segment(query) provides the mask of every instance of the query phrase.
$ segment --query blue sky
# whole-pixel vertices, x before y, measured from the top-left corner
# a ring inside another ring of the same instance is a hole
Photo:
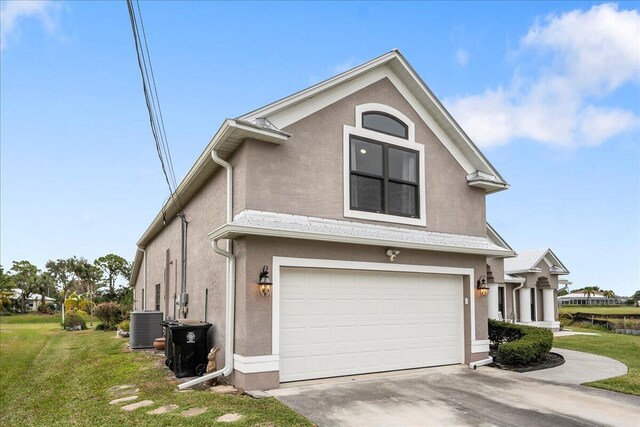
[[[551,247],[572,272],[573,286],[598,285],[626,295],[640,288],[640,53],[640,28],[637,3],[605,4],[583,2],[479,3],[271,3],[143,2],[141,6],[176,174],[181,179],[226,117],[235,117],[398,47],[512,186],[510,190],[487,197],[487,219],[516,250]],[[9,268],[12,260],[27,259],[41,266],[49,259],[77,255],[93,259],[111,251],[132,259],[137,240],[168,195],[151,137],[125,2],[41,2],[18,3],[2,1],[1,100],[1,264]]]

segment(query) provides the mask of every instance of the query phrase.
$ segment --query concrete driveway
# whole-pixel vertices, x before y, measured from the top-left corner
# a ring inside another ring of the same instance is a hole
[[[300,383],[268,392],[320,426],[466,426],[588,426],[599,425],[640,427],[640,397],[626,395],[578,386],[557,384],[526,377],[520,374],[486,367],[471,370],[466,366],[457,365],[436,368]]]
[[[621,362],[607,357],[576,351],[554,348],[550,350],[561,355],[565,359],[565,363],[557,367],[523,373],[522,375],[527,377],[564,384],[580,384],[618,376],[625,375],[628,371],[627,366]]]

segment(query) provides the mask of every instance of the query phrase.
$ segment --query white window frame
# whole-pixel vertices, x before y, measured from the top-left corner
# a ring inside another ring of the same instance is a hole
[[[354,218],[392,223],[421,226],[426,226],[426,212],[425,145],[415,142],[415,125],[405,115],[393,108],[383,104],[371,103],[355,106],[355,126],[343,125],[343,194],[344,218]],[[413,218],[389,214],[362,211],[351,209],[350,200],[350,136],[362,137],[407,149],[417,151],[419,165],[418,169],[419,205],[419,218]],[[391,115],[404,122],[408,129],[408,139],[401,138],[363,128],[362,123],[362,113],[369,112],[381,112]]]

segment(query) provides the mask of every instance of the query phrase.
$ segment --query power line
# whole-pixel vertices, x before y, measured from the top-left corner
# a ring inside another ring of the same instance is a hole
[[[154,139],[157,154],[160,161],[162,170],[172,198],[177,202],[180,212],[182,212],[182,205],[179,196],[175,195],[177,185],[162,115],[152,66],[142,19],[139,2],[136,0],[139,17],[137,20],[133,4],[133,0],[127,0],[127,6],[128,8],[138,63],[141,74],[146,106],[148,111],[151,129]],[[138,28],[138,19],[139,19],[142,30],[142,41],[140,37],[140,32]]]
[[[173,181],[174,189],[175,191],[177,188],[177,184],[173,167],[172,160],[168,145],[162,112],[160,107],[160,103],[155,80],[155,76],[153,70],[147,42],[146,33],[141,13],[139,0],[136,0],[144,44],[147,55],[154,96],[152,99],[154,99],[157,107],[157,115],[160,120],[160,135],[162,139],[164,149],[164,153],[168,161],[169,172]]]

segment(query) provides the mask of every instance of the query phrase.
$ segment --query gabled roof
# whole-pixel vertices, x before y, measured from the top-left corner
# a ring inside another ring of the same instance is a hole
[[[540,272],[540,269],[536,267],[543,259],[549,266],[551,274],[569,274],[569,270],[564,265],[550,249],[536,249],[533,250],[518,252],[517,256],[513,258],[507,258],[504,262],[504,269],[507,274],[514,274],[532,272]]]
[[[265,119],[276,127],[281,129],[385,77],[389,79],[465,170],[469,184],[483,188],[489,193],[506,189],[508,185],[499,173],[480,151],[420,77],[406,60],[399,50],[395,49],[376,58],[310,87],[241,116],[238,119],[254,122]]]
[[[209,234],[210,239],[234,238],[246,235],[255,235],[316,240],[346,243],[450,252],[488,255],[493,256],[512,256],[515,252],[494,244],[488,237],[471,236],[425,231],[347,221],[251,210],[245,210],[235,216],[232,222],[221,227]]]
[[[467,173],[467,180],[470,185],[485,189],[489,193],[506,189],[508,185],[456,122],[398,50],[394,50],[343,73],[275,102],[234,119],[226,119],[177,188],[175,196],[166,201],[162,208],[137,243],[138,247],[143,248],[161,231],[164,225],[176,217],[180,210],[197,192],[219,167],[210,157],[212,150],[217,150],[221,158],[227,159],[241,143],[248,139],[280,144],[286,141],[291,135],[280,129],[381,79],[388,78],[411,105]],[[132,280],[137,276],[137,265],[140,257],[137,253]]]

